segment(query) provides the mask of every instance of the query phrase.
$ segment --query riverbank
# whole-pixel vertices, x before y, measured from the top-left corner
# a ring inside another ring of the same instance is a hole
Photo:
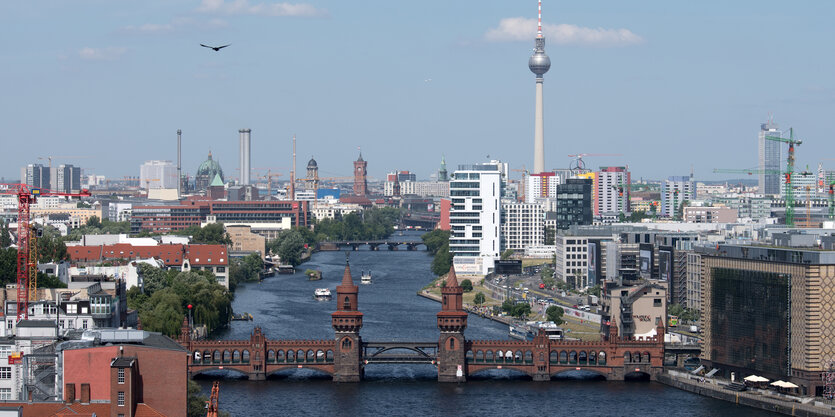
[[[485,307],[481,309],[474,308],[466,305],[463,307],[469,314],[472,314],[501,323],[506,325],[511,323],[514,318],[507,316],[497,316],[486,310],[490,310]],[[441,303],[442,300],[440,296],[432,293],[427,290],[421,290],[416,295]]]
[[[750,391],[736,392],[723,388],[729,383],[718,380],[700,378],[682,372],[669,370],[658,377],[658,382],[676,388],[699,395],[726,401],[759,409],[793,416],[812,417],[828,417],[835,416],[835,409],[828,405],[809,399],[793,397],[779,397],[760,391]]]

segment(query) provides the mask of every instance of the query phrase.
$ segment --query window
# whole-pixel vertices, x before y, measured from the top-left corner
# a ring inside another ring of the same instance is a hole
[[[125,369],[123,368],[119,368],[118,371],[118,383],[120,384],[124,384],[125,382]]]
[[[83,320],[82,323],[82,328],[87,330],[88,326],[87,320]]]
[[[117,405],[120,406],[124,406],[125,404],[125,394],[123,391],[119,391],[117,397]]]
[[[12,329],[14,325],[14,321],[13,320],[9,320],[7,324],[7,327],[8,329]]]
[[[0,388],[0,400],[12,400],[12,397],[11,388]]]
[[[659,298],[655,299],[654,298],[653,305],[655,307],[661,307],[662,305],[661,301],[663,301]]]
[[[12,346],[0,346],[0,359],[7,358],[11,353]]]
[[[75,304],[67,304],[66,306],[66,310],[67,314],[77,314],[77,305]]]
[[[11,379],[12,374],[11,371],[11,367],[0,367],[0,379]]]

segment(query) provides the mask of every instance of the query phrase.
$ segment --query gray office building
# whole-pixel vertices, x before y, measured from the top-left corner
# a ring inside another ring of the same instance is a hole
[[[761,124],[758,139],[758,185],[760,193],[768,195],[780,195],[780,176],[779,172],[781,169],[781,147],[782,143],[777,141],[766,140],[766,136],[782,136],[779,126],[771,121]]]

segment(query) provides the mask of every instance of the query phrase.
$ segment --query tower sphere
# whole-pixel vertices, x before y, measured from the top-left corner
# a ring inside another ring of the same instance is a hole
[[[529,68],[537,77],[541,77],[549,70],[551,65],[550,58],[542,51],[537,50],[529,59]]]

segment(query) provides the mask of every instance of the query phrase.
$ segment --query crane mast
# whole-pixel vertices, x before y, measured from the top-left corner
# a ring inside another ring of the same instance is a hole
[[[791,181],[794,170],[795,156],[795,146],[802,144],[802,140],[794,138],[793,132],[793,128],[789,128],[789,138],[785,138],[777,136],[765,136],[765,139],[780,142],[787,143],[789,147],[786,165],[786,170],[782,173],[785,177],[785,184],[784,195],[786,202],[786,226],[794,226],[794,191]]]

